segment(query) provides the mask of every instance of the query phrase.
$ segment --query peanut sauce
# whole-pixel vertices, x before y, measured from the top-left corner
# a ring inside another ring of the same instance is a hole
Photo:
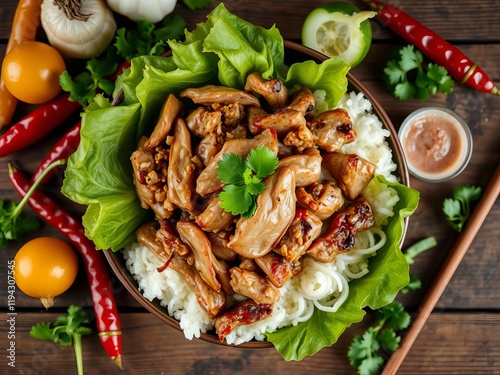
[[[453,177],[462,170],[468,160],[471,148],[469,144],[467,124],[463,124],[447,110],[438,108],[430,108],[420,111],[414,116],[410,115],[408,119],[404,122],[400,132],[402,144],[410,171],[414,175],[425,180],[442,181]]]

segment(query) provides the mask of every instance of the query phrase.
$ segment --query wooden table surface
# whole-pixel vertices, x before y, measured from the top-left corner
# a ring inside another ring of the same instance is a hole
[[[399,374],[500,374],[500,203],[498,199],[461,264],[399,370]],[[83,337],[85,371],[90,374],[353,374],[357,371],[348,364],[347,349],[354,336],[363,332],[370,322],[370,316],[347,330],[337,344],[299,362],[285,362],[274,349],[246,350],[215,345],[199,340],[187,341],[180,332],[164,324],[147,312],[117,283],[116,288],[123,333],[123,371],[119,370],[107,356],[95,335]],[[376,96],[397,128],[410,112],[422,106],[439,105],[448,107],[460,114],[468,123],[474,137],[474,150],[470,164],[460,176],[448,182],[431,185],[413,178],[410,184],[422,194],[419,208],[411,219],[404,247],[422,238],[433,235],[438,241],[437,247],[417,257],[410,271],[424,281],[421,290],[398,297],[410,312],[414,313],[458,235],[446,222],[441,209],[443,199],[451,195],[453,188],[466,183],[486,187],[500,161],[500,97],[478,92],[459,84],[448,96],[440,94],[426,101],[413,100],[401,102],[390,95],[383,84],[383,69],[391,52],[405,43],[373,20],[373,44],[366,60],[352,71]],[[70,291],[57,298],[55,307],[46,312],[36,300],[28,297],[18,290],[15,295],[16,318],[15,327],[15,369],[9,368],[6,352],[9,347],[7,317],[7,265],[21,245],[29,239],[44,234],[58,235],[49,227],[44,227],[42,231],[7,247],[0,252],[0,305],[2,315],[0,327],[0,374],[76,374],[73,350],[29,337],[30,327],[37,322],[52,321],[71,304],[91,306],[87,282],[83,268]],[[463,0],[421,1],[398,0],[391,2],[458,46],[495,80],[500,83],[500,40],[498,30],[499,0]],[[261,0],[233,0],[224,2],[229,10],[254,23],[267,27],[275,23],[285,38],[299,41],[302,22],[309,11],[325,2],[314,0],[292,0],[276,2]],[[50,147],[72,123],[68,122],[38,145],[0,160],[0,195],[2,199],[19,200],[7,177],[7,160],[13,160],[28,173],[34,170]],[[0,53],[3,57],[17,0],[2,0],[0,7]],[[192,12],[178,3],[176,11],[184,16],[190,29],[198,22],[203,21],[208,10]],[[29,109],[20,104],[14,118],[19,120]],[[58,187],[57,181],[50,192],[56,196]],[[364,8],[363,2],[350,0],[359,7]]]

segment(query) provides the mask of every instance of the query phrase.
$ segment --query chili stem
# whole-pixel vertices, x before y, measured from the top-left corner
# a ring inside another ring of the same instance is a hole
[[[51,170],[57,166],[61,165],[66,164],[66,159],[61,159],[54,162],[47,167],[42,173],[39,177],[32,185],[16,208],[12,213],[12,217],[15,217],[20,214],[24,206],[29,200],[30,197],[39,185],[42,180],[49,172]],[[13,168],[9,163],[9,171]]]

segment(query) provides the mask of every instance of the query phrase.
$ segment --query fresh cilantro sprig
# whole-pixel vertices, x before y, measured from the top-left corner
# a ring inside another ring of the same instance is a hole
[[[42,226],[40,221],[37,217],[23,215],[22,211],[28,202],[33,193],[50,170],[58,166],[66,163],[66,159],[61,159],[49,165],[32,185],[23,198],[18,204],[12,201],[8,201],[0,200],[0,247],[5,247],[11,241],[17,240],[29,234],[37,231]],[[14,167],[9,164],[9,169],[10,173],[14,173]]]
[[[471,203],[472,203],[480,199],[481,195],[481,188],[473,185],[466,185],[457,187],[453,191],[452,198],[446,198],[443,202],[443,211],[449,223],[456,231],[461,232],[471,213]]]
[[[357,367],[359,375],[368,375],[377,374],[385,361],[383,356],[383,351],[392,353],[398,348],[401,338],[396,332],[404,330],[409,326],[411,319],[410,315],[405,310],[401,303],[397,302],[393,302],[373,312],[375,316],[375,325],[371,327],[362,335],[356,336],[350,346],[348,352],[348,357],[351,365]]]
[[[397,98],[401,100],[406,100],[414,98],[425,100],[438,92],[445,93],[451,92],[454,86],[454,81],[445,68],[433,63],[425,63],[424,58],[421,52],[415,49],[413,45],[408,45],[399,49],[396,53],[396,57],[388,62],[384,70],[385,78],[388,86],[392,94]]]
[[[31,328],[30,335],[37,339],[56,342],[63,346],[74,346],[75,355],[77,364],[77,370],[79,375],[83,375],[82,339],[81,336],[92,333],[92,329],[83,325],[89,324],[89,318],[86,312],[81,308],[72,304],[68,309],[66,315],[59,316],[54,323],[46,322],[38,323]]]
[[[121,61],[129,61],[133,58],[144,55],[161,55],[168,49],[167,40],[180,38],[183,34],[186,24],[185,20],[179,15],[169,15],[163,19],[161,23],[154,24],[146,20],[137,22],[135,28],[121,28],[117,30],[114,43],[100,56],[88,60],[84,71],[73,77],[66,71],[61,75],[59,81],[63,90],[70,93],[70,100],[79,102],[85,109],[98,92],[102,92],[108,96],[112,96],[115,88],[114,77]]]
[[[257,196],[264,190],[265,186],[262,180],[273,173],[277,169],[278,159],[272,150],[267,147],[257,147],[251,151],[245,160],[241,156],[232,153],[223,155],[222,160],[218,161],[216,171],[221,182],[225,184],[223,190],[219,195],[221,202],[220,206],[227,212],[245,217],[252,217],[257,207],[256,202]]]
[[[414,258],[418,255],[436,246],[437,244],[436,238],[433,236],[431,236],[418,241],[406,248],[404,255],[407,262],[411,266],[414,262]],[[407,292],[420,289],[422,284],[420,279],[416,276],[410,273],[410,282],[400,291],[404,294],[408,293]]]

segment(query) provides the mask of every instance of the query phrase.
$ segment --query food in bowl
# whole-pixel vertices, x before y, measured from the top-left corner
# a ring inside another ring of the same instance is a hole
[[[281,313],[297,320],[285,327],[276,319],[276,330],[259,328],[246,339],[236,337],[237,328],[225,337],[226,342],[248,341],[254,337],[272,342],[285,359],[300,359],[334,343],[347,326],[362,319],[365,307],[377,308],[391,302],[397,293],[408,281],[408,266],[399,248],[404,231],[404,220],[416,207],[418,194],[399,182],[393,173],[396,167],[386,143],[387,130],[380,127],[380,121],[371,113],[370,104],[360,93],[346,94],[348,65],[340,59],[331,59],[321,63],[310,60],[285,66],[283,41],[276,29],[266,30],[248,23],[227,12],[220,4],[194,32],[186,34],[186,41],[182,43],[171,41],[172,57],[146,57],[134,59],[130,73],[123,80],[124,103],[115,107],[99,95],[82,118],[82,143],[69,161],[62,192],[77,202],[89,205],[83,219],[87,234],[99,248],[117,251],[111,257],[126,256],[130,271],[141,276],[132,294],[141,301],[162,295],[166,275],[170,290],[162,300],[165,310],[150,308],[158,315],[171,313],[180,320],[180,326],[189,338],[213,327],[214,319],[204,320],[195,294],[188,290],[180,277],[173,276],[169,267],[160,273],[156,269],[165,265],[150,249],[138,248],[136,229],[154,220],[153,210],[147,210],[142,207],[134,185],[134,172],[130,159],[142,136],[155,134],[155,127],[166,98],[173,94],[179,101],[181,93],[189,89],[199,90],[207,85],[243,90],[248,76],[256,72],[266,81],[277,79],[293,94],[305,86],[317,95],[315,101],[318,114],[344,105],[355,128],[360,124],[358,136],[365,142],[362,148],[346,153],[355,153],[377,165],[376,174],[362,193],[374,207],[375,223],[386,223],[382,230],[373,234],[370,229],[359,233],[354,247],[369,248],[362,241],[384,243],[369,259],[367,274],[360,262],[359,269],[345,267],[351,275],[366,273],[361,277],[350,282],[335,298],[327,301],[318,296],[318,304],[327,306],[322,310],[310,302],[301,307],[302,296],[297,299],[284,288],[279,295],[287,295],[293,299],[280,298],[274,309],[281,301],[298,310],[295,318],[282,307]],[[306,272],[307,261],[303,263],[302,276],[323,272],[331,276],[341,274],[322,268],[314,269],[319,262],[311,263],[311,273]],[[184,213],[181,231],[192,231],[195,219]],[[186,303],[196,310],[181,318]],[[391,199],[392,211],[378,209]],[[118,276],[130,277],[130,272],[117,268]],[[189,164],[193,159],[177,157],[178,162]],[[175,138],[167,137],[167,145],[174,146]],[[289,145],[295,153],[300,154],[296,143]],[[202,203],[214,192],[207,192],[207,198],[198,193]],[[254,139],[267,130],[247,136]],[[344,302],[329,305],[337,297]],[[178,223],[180,211],[172,215]],[[279,313],[273,311],[272,319],[279,318]],[[321,149],[315,144],[305,149]],[[312,285],[305,280],[302,289]],[[188,204],[184,211],[190,212],[192,206]],[[187,98],[184,105],[194,106]],[[283,339],[290,335],[298,340]],[[319,266],[332,264],[324,261]],[[320,331],[329,335],[316,335]],[[308,346],[300,344],[309,340]]]

